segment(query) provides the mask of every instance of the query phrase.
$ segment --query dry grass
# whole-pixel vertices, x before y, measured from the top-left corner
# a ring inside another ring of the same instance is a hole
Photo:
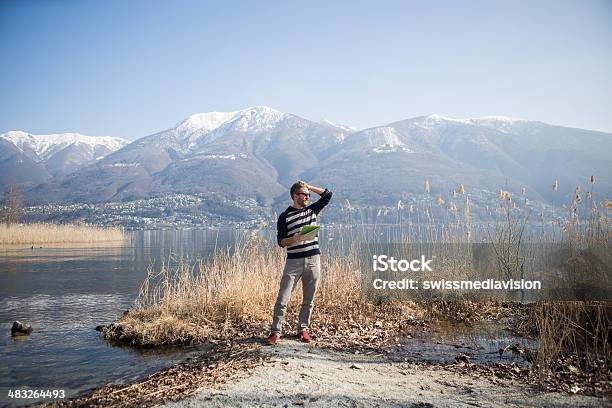
[[[277,294],[285,257],[284,251],[273,243],[254,235],[250,240],[238,243],[233,254],[226,251],[216,251],[209,260],[191,265],[183,259],[168,259],[158,273],[150,269],[134,308],[127,314],[106,329],[104,334],[108,340],[142,346],[154,346],[166,344],[187,344],[205,342],[214,342],[218,340],[266,335],[271,321],[272,310]],[[353,248],[346,257],[322,257],[322,280],[317,292],[313,320],[313,332],[329,338],[341,334],[348,338],[352,333],[357,337],[370,330],[378,340],[383,340],[382,331],[374,328],[377,321],[380,329],[380,318],[393,316],[395,329],[399,328],[403,315],[419,315],[416,304],[408,302],[400,307],[392,305],[375,305],[365,300],[362,295],[357,253]],[[301,282],[294,291],[284,324],[284,331],[291,334],[296,321],[296,315],[302,301]]]
[[[104,228],[82,224],[63,224],[41,223],[35,223],[33,224],[0,224],[0,245],[29,245],[52,244],[93,243],[116,242],[128,239],[121,229],[113,227]]]
[[[612,304],[608,302],[582,301],[569,301],[567,302],[542,302],[536,305],[532,312],[532,316],[539,339],[539,346],[537,362],[542,368],[547,368],[560,357],[568,353],[580,353],[595,359],[603,359],[608,362],[612,361],[612,350],[610,342],[612,311]]]
[[[254,234],[252,238],[238,244],[234,253],[217,251],[209,260],[192,265],[183,260],[169,260],[160,271],[150,270],[134,309],[107,329],[104,334],[108,339],[143,346],[154,346],[162,344],[187,344],[233,338],[267,335],[285,256],[284,250]],[[408,322],[435,318],[467,321],[512,314],[514,307],[493,302],[453,301],[377,303],[368,301],[362,296],[358,248],[344,242],[337,236],[333,244],[338,246],[336,256],[322,256],[322,281],[317,294],[313,319],[313,332],[324,337],[328,343],[346,346],[361,341],[361,346],[375,347],[384,344],[386,338],[395,337]],[[612,362],[610,335],[612,331],[612,303],[579,301],[568,302],[549,301],[531,304],[529,317],[522,322],[539,341],[536,364],[540,372],[549,371],[562,355],[591,356],[605,366]],[[530,211],[526,199],[524,208],[517,208],[509,193],[502,196],[496,212],[502,215],[489,238],[498,253],[512,254],[529,241],[556,242],[592,245],[609,244],[610,232],[609,219],[600,213],[589,192],[585,201],[577,193],[566,224],[559,223],[557,231],[551,236],[538,235],[529,239],[522,236],[525,220]],[[415,242],[420,237],[432,242],[453,243],[469,242],[474,231],[467,194],[460,210],[450,205],[443,222],[434,221],[432,209],[439,200],[434,196],[429,207],[398,206],[398,211],[406,212],[397,219],[408,231],[408,237],[392,237],[392,242]],[[292,297],[284,328],[291,333],[301,301],[301,284]],[[506,256],[498,261],[511,273],[515,270],[513,257]],[[348,216],[357,211],[347,203]],[[447,199],[453,203],[462,203],[454,198]],[[434,226],[422,230],[421,224]],[[461,185],[458,193],[465,194]],[[350,339],[343,343],[338,338]],[[580,219],[579,214],[589,214]]]
[[[284,250],[254,234],[251,238],[237,244],[234,253],[218,250],[207,260],[191,264],[183,259],[168,258],[158,272],[150,269],[134,308],[105,330],[104,334],[109,340],[140,346],[153,346],[173,344],[189,344],[266,335],[271,321],[273,304],[276,298],[285,258]],[[477,320],[500,312],[499,304],[494,302],[467,302],[456,301],[414,302],[410,301],[372,302],[363,297],[359,247],[346,248],[343,256],[322,256],[322,279],[316,295],[312,326],[313,334],[325,337],[327,345],[371,347],[384,343],[408,325],[432,318],[443,318],[462,321]],[[292,333],[302,299],[300,282],[294,291],[284,324],[284,333]]]
[[[284,250],[254,234],[249,240],[238,243],[232,255],[227,251],[216,251],[208,261],[191,264],[185,261],[169,259],[159,272],[150,269],[134,308],[103,332],[108,340],[146,347],[171,344],[188,344],[267,335],[285,258]],[[412,320],[422,317],[421,308],[413,302],[376,304],[366,301],[362,295],[357,251],[354,247],[343,257],[322,256],[322,280],[317,292],[312,324],[314,336],[323,336],[329,346],[360,346],[370,348],[389,340],[388,332],[399,332],[407,315]],[[300,282],[296,288],[290,302],[283,329],[285,333],[293,333],[302,299]]]
[[[597,371],[609,372],[612,361],[612,301],[541,301],[534,304],[525,320],[519,325],[519,331],[537,336],[539,342],[535,364],[535,370],[541,385],[549,385],[559,381],[559,377],[565,374],[569,376],[583,375],[588,383],[599,377]],[[582,200],[581,187],[577,186],[573,201],[568,207],[568,217],[562,221],[556,221],[560,234],[550,241],[562,243],[576,253],[597,254],[602,248],[609,253],[610,241],[610,219],[605,212],[599,212],[599,207],[592,197],[595,184],[595,176],[590,177],[590,190],[586,193],[587,200]],[[565,277],[573,282],[589,283],[595,287],[610,285],[610,264],[604,264],[598,269],[593,267],[598,257],[582,259],[578,257],[572,259],[583,262],[580,266],[570,268],[571,276]],[[557,191],[558,183],[555,179],[553,183],[553,191]]]
[[[533,311],[539,338],[538,363],[541,375],[554,366],[560,357],[569,354],[586,357],[586,362],[598,360],[603,362],[606,367],[612,364],[612,302],[600,301],[578,301],[573,302],[541,302]],[[600,212],[597,204],[592,197],[595,186],[595,176],[590,177],[590,188],[587,192],[587,200],[582,199],[580,186],[576,186],[576,193],[570,206],[567,220],[561,228],[563,232],[561,240],[573,248],[580,248],[587,251],[597,247],[610,248],[610,220],[605,212]],[[591,268],[577,268],[577,280],[586,281],[595,277]],[[597,284],[610,285],[610,265],[605,265],[604,276],[597,276]]]

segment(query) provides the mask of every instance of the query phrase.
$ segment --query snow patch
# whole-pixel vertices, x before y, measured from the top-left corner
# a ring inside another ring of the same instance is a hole
[[[457,119],[443,116],[436,114],[432,114],[427,116],[416,118],[412,121],[415,125],[425,129],[429,129],[446,125],[446,124],[453,123],[476,126],[480,126],[497,130],[504,132],[509,132],[515,124],[525,122],[527,121],[521,119],[503,116],[486,116],[474,118],[462,119]]]
[[[427,116],[418,118],[414,121],[415,125],[425,129],[429,129],[450,123],[455,123],[466,124],[465,120],[446,117],[436,114],[432,114]]]
[[[192,115],[175,127],[180,132],[188,132],[198,131],[207,132],[212,131],[233,118],[239,111],[235,111],[233,112],[216,112],[200,113]]]
[[[486,116],[484,117],[467,119],[468,123],[473,125],[480,126],[488,128],[493,129],[507,133],[511,132],[514,126],[518,123],[523,123],[527,121],[515,118],[500,116]]]
[[[234,154],[229,154],[225,155],[219,154],[214,154],[198,156],[204,159],[221,159],[236,160],[236,158],[244,158],[244,159],[248,158],[248,155],[241,153],[236,155]]]
[[[402,152],[409,153],[414,153],[414,151],[404,146],[394,146],[386,144],[384,145],[378,146],[372,149],[376,154],[385,153]]]
[[[383,153],[400,152],[413,153],[413,151],[404,144],[400,139],[395,129],[391,127],[381,127],[369,130],[368,133],[369,141],[373,151],[376,153]]]
[[[136,167],[140,165],[140,163],[112,163],[114,164],[104,165],[107,167]]]
[[[333,127],[338,128],[344,131],[352,133],[353,132],[355,132],[359,129],[349,126],[335,123],[327,119],[320,119],[319,123],[328,125]]]

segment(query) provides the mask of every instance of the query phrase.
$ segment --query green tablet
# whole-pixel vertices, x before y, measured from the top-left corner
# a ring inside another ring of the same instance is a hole
[[[300,229],[299,234],[308,240],[312,239],[318,235],[320,228],[320,226],[304,226]]]
[[[300,229],[299,234],[304,235],[308,234],[314,231],[316,231],[320,229],[320,226],[304,226]]]

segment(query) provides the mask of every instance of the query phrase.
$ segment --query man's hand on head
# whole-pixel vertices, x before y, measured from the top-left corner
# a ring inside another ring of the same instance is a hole
[[[303,183],[308,190],[313,192],[319,195],[320,195],[326,190],[323,188],[317,187],[309,184],[301,180],[299,181]]]

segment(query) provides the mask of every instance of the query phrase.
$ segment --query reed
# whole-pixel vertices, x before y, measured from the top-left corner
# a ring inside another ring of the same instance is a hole
[[[253,234],[250,238],[238,242],[232,253],[228,249],[215,251],[209,259],[191,263],[187,260],[168,258],[158,272],[149,267],[147,278],[143,283],[134,308],[114,325],[106,334],[108,339],[125,341],[142,346],[151,346],[165,344],[186,344],[264,334],[269,324],[272,310],[277,293],[285,256],[284,250],[267,240]],[[342,258],[334,257],[322,257],[323,278],[317,292],[316,313],[320,319],[341,319],[347,312],[366,307],[366,302],[361,295],[361,284],[356,262],[356,254]],[[302,300],[301,284],[294,290],[285,324],[287,331],[292,332],[292,319]]]
[[[570,301],[564,302],[557,301],[553,302],[540,302],[531,310],[531,320],[534,325],[539,342],[536,364],[538,375],[543,376],[568,357],[579,357],[578,361],[582,361],[585,366],[597,360],[602,360],[607,367],[612,363],[612,351],[610,335],[612,331],[612,306],[611,302],[595,301]]]
[[[537,364],[540,377],[544,378],[545,374],[569,356],[580,357],[577,364],[592,365],[598,360],[608,367],[612,364],[612,346],[611,342],[612,324],[612,303],[604,301],[574,301],[570,302],[541,302],[533,310],[532,318],[538,331],[539,344]],[[590,189],[587,193],[588,200],[582,201],[580,185],[576,187],[574,198],[569,208],[568,216],[563,225],[561,240],[571,247],[586,251],[599,247],[610,248],[610,219],[599,211],[599,207],[592,197],[595,184],[595,176],[590,177]],[[585,281],[594,278],[590,269],[580,268],[575,279]],[[610,265],[606,265],[607,271],[605,276],[595,278],[598,284],[610,285]]]
[[[260,337],[267,334],[285,258],[284,250],[253,232],[250,237],[237,243],[231,253],[228,249],[216,250],[209,259],[190,262],[183,258],[168,257],[157,271],[150,266],[134,308],[108,328],[104,334],[108,340],[142,346],[153,346],[173,344],[190,344],[248,337]],[[325,337],[327,344],[338,338],[369,342],[385,321],[387,328],[398,331],[405,320],[442,319],[469,321],[487,317],[489,311],[500,312],[496,302],[426,301],[403,301],[379,302],[367,300],[362,291],[362,263],[359,245],[354,241],[348,242],[339,234],[335,241],[328,243],[322,258],[322,279],[316,295],[313,319],[313,334]],[[292,333],[302,299],[300,282],[294,290],[283,329],[287,333]],[[378,335],[377,340],[394,337]]]
[[[192,264],[183,259],[170,259],[157,272],[150,268],[134,308],[105,332],[107,338],[138,345],[185,344],[266,335],[285,257],[283,249],[253,233],[251,237],[237,244],[233,252],[218,250],[209,259]],[[355,242],[345,239],[345,235],[368,237],[368,230],[363,226],[361,234],[351,225],[338,227],[325,245],[326,251],[322,257],[322,279],[315,302],[313,329],[328,338],[338,333],[342,334],[375,332],[380,325],[389,325],[399,330],[403,321],[411,317],[465,321],[512,315],[513,310],[520,310],[519,330],[535,335],[540,341],[535,362],[537,370],[549,370],[561,355],[587,355],[611,363],[610,334],[612,330],[611,302],[566,302],[548,301],[522,306],[490,301],[445,300],[439,301],[395,301],[387,304],[369,301],[362,296],[359,248]],[[512,276],[518,271],[518,247],[534,242],[569,242],[575,245],[590,245],[609,244],[610,230],[609,220],[598,211],[607,205],[593,202],[592,187],[583,201],[578,190],[566,222],[558,225],[562,233],[532,230],[529,234],[523,232],[531,211],[527,201],[527,190],[523,188],[521,200],[513,200],[510,192],[501,189],[499,203],[491,206],[490,212],[500,215],[492,230],[478,231],[472,218],[471,201],[461,184],[451,202],[454,206],[440,207],[441,195],[434,195],[422,206],[398,202],[398,227],[401,221],[408,228],[393,232],[389,228],[383,241],[411,244],[420,240],[449,245],[487,239],[495,248],[503,275]],[[301,300],[301,284],[292,297],[284,329],[291,332]],[[385,216],[389,209],[381,208],[376,213],[375,221]],[[349,214],[358,210],[347,202]],[[456,194],[465,194],[464,200],[459,199]],[[426,191],[431,188],[427,180]]]
[[[128,238],[126,234],[120,228],[112,227],[100,227],[84,224],[64,224],[42,223],[34,223],[32,224],[0,224],[0,244],[5,245],[29,245],[52,244],[93,243],[104,243],[122,241]]]

